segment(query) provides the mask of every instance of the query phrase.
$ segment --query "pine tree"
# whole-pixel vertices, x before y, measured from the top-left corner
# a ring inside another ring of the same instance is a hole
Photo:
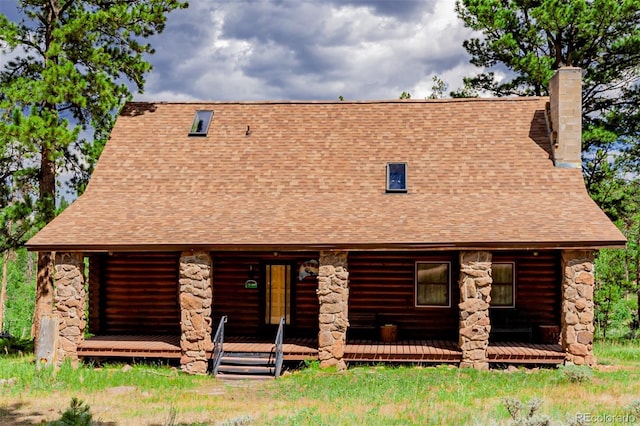
[[[580,67],[584,70],[583,87],[583,144],[584,158],[583,169],[588,190],[593,195],[597,193],[602,182],[612,177],[619,178],[640,170],[640,146],[638,136],[640,132],[640,30],[640,0],[457,0],[456,6],[457,13],[467,26],[482,33],[482,37],[467,39],[463,45],[470,54],[472,63],[486,70],[466,82],[475,89],[500,96],[515,95],[547,95],[548,83],[555,70],[562,66]],[[600,204],[616,201],[595,198]]]
[[[12,58],[0,72],[0,139],[3,161],[0,165],[2,174],[2,211],[0,215],[2,250],[22,244],[29,233],[52,220],[55,215],[56,175],[64,171],[73,173],[73,184],[78,193],[82,191],[113,125],[116,115],[131,95],[125,81],[131,82],[140,93],[144,87],[144,75],[152,68],[143,56],[154,51],[143,39],[163,31],[168,13],[175,9],[187,7],[187,3],[174,0],[18,0],[18,8],[22,15],[21,22],[12,22],[0,13],[0,49]],[[38,259],[39,269],[34,319],[35,335],[42,315],[51,311],[53,283],[51,253],[41,252]]]

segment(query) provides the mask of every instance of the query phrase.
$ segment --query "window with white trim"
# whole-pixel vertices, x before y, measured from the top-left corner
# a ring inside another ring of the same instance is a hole
[[[450,272],[451,266],[451,262],[416,262],[415,273],[415,305],[418,307],[451,307],[451,276]]]
[[[498,262],[492,264],[492,275],[491,300],[490,305],[493,307],[515,307],[515,262]]]

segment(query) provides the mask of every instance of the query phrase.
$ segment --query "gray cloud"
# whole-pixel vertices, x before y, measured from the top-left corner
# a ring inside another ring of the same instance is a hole
[[[205,0],[191,0],[189,9],[171,12],[164,33],[149,39],[157,53],[148,57],[155,69],[148,75],[145,94],[136,94],[135,99],[178,100],[334,99],[341,95],[349,99],[380,99],[397,98],[402,91],[410,91],[415,98],[430,95],[433,75],[439,75],[454,88],[460,85],[462,77],[475,72],[461,44],[471,34],[454,15],[455,0],[239,0],[229,2],[212,2]],[[1,12],[14,17],[15,0],[0,0]]]

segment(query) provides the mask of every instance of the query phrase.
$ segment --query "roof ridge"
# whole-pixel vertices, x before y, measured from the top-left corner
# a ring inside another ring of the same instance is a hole
[[[301,104],[317,105],[328,104],[414,104],[441,103],[487,102],[537,102],[541,100],[548,100],[547,96],[519,96],[515,97],[499,97],[477,98],[418,99],[412,99],[364,100],[346,100],[342,101],[338,100],[216,100],[170,101],[130,101],[126,103],[134,105],[136,104],[145,105],[153,104],[168,105],[195,105],[199,104],[224,105],[269,105],[290,104],[294,105]]]

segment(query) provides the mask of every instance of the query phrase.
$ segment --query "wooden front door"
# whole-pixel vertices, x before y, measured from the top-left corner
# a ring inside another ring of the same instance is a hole
[[[288,325],[292,324],[292,295],[293,291],[292,287],[293,281],[292,279],[293,269],[292,265],[287,263],[270,263],[265,264],[264,307],[264,326],[279,325],[280,318],[285,317],[285,323]]]

